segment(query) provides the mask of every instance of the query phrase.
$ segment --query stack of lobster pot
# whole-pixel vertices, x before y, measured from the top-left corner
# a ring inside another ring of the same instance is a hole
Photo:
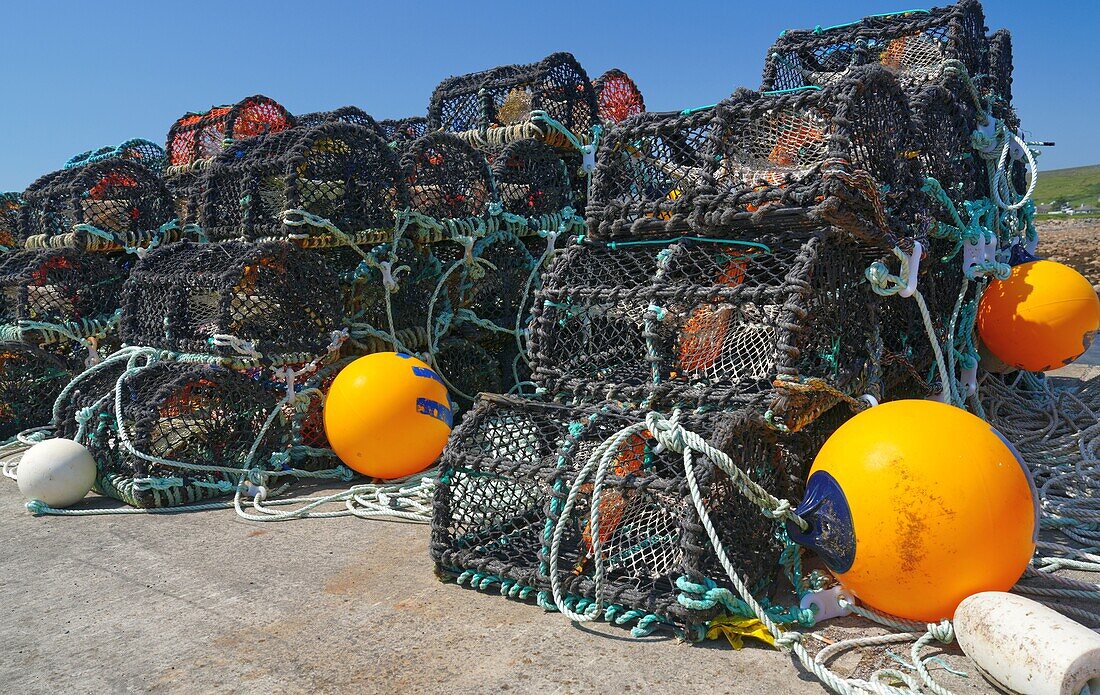
[[[963,351],[952,313],[968,297],[961,259],[939,260],[973,219],[992,181],[974,147],[978,131],[1003,144],[1011,133],[1006,33],[986,38],[979,4],[966,1],[948,8],[878,17],[832,29],[786,33],[768,55],[763,90],[741,89],[714,106],[632,116],[601,132],[587,207],[587,233],[556,256],[535,298],[529,338],[535,395],[482,395],[456,430],[442,458],[430,549],[440,575],[585,619],[601,616],[644,633],[663,626],[688,639],[700,639],[716,616],[750,614],[732,592],[731,570],[739,574],[776,621],[812,620],[797,601],[820,582],[803,572],[800,552],[787,533],[785,500],[801,500],[808,468],[825,438],[856,412],[881,399],[941,393],[957,398],[962,364],[945,380],[936,372],[931,343],[956,358]],[[912,294],[927,291],[933,326],[926,332]],[[996,181],[1007,191],[1021,182],[1011,171]],[[454,106],[441,112],[461,121],[468,111]],[[724,548],[730,567],[720,564],[718,547]],[[1017,244],[1028,230],[1016,225]],[[1004,260],[997,254],[981,272]]]
[[[169,198],[161,178],[165,152],[158,146],[145,140],[133,140],[74,156],[62,168],[39,178],[24,193],[0,195],[0,355],[0,439],[7,439],[27,429],[49,425],[53,400],[78,372],[118,347],[117,330],[120,290],[138,254],[177,236]]]

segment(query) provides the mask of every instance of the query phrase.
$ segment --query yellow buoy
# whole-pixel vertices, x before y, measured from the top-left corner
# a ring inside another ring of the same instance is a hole
[[[1031,371],[1045,371],[1069,364],[1087,350],[1100,327],[1100,300],[1087,279],[1066,265],[1046,260],[1038,260],[1014,266],[1009,279],[991,281],[982,296],[977,319],[978,331],[982,341],[991,353],[1010,366]]]
[[[325,431],[331,447],[345,465],[362,474],[383,479],[394,479],[418,473],[433,464],[444,448],[452,427],[452,410],[447,390],[439,376],[423,361],[401,353],[383,352],[359,358],[342,369],[333,382],[326,398],[323,412]]]
[[[788,525],[793,539],[815,550],[846,589],[871,608],[908,619],[927,622],[950,618],[963,598],[982,591],[1008,591],[1021,576],[1034,553],[1038,527],[1038,502],[1031,476],[1012,446],[985,421],[959,408],[933,401],[903,400],[876,406],[853,417],[828,439],[812,465],[805,498],[796,511],[812,525],[808,533]]]

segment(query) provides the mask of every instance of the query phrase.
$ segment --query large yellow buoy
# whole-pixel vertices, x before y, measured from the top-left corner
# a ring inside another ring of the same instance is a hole
[[[1012,446],[985,421],[959,408],[933,401],[901,400],[882,404],[859,414],[840,427],[822,447],[811,469],[805,498],[796,511],[812,525],[808,533],[788,525],[793,539],[817,551],[844,588],[870,607],[898,616],[927,623],[951,617],[962,599],[980,591],[1006,591],[1018,581],[1034,553],[1038,527],[1038,502],[1031,476]]]
[[[365,475],[383,479],[393,479],[415,474],[427,468],[438,458],[446,443],[452,426],[452,409],[447,390],[439,376],[423,361],[401,353],[383,352],[359,358],[342,369],[333,382],[327,395],[323,412],[325,431],[331,447],[345,465]]]
[[[979,307],[977,326],[982,341],[991,353],[1010,366],[1031,371],[1045,371],[1063,366],[1078,358],[1087,350],[1100,327],[1100,300],[1087,279],[1069,266],[1046,260],[1037,260],[1014,266],[1007,280],[993,280],[985,290]]]

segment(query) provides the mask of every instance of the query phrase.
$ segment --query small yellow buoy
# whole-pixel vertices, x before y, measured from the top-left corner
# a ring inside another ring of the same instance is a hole
[[[812,465],[805,498],[796,511],[812,525],[807,533],[788,524],[792,539],[815,550],[846,589],[875,610],[927,623],[951,617],[962,599],[980,591],[1006,591],[1018,581],[1034,553],[1038,526],[1038,502],[1030,474],[1011,445],[985,421],[959,408],[933,401],[903,400],[876,406],[853,417],[828,439]]]
[[[1046,260],[1038,260],[1014,266],[1009,279],[991,281],[983,294],[977,318],[978,331],[982,341],[991,353],[1010,366],[1031,371],[1046,371],[1071,363],[1087,350],[1100,327],[1100,300],[1087,279],[1069,266]]]
[[[326,398],[323,412],[325,431],[331,447],[345,465],[362,474],[380,479],[393,479],[415,474],[429,467],[440,455],[451,432],[452,410],[447,390],[439,376],[424,362],[403,353],[383,352],[359,358],[342,369],[333,382]]]

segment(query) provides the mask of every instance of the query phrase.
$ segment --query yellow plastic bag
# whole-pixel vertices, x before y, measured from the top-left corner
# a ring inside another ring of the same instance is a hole
[[[747,637],[759,640],[771,646],[775,645],[774,637],[768,631],[763,623],[757,619],[723,615],[716,618],[709,623],[706,635],[707,639],[717,639],[720,635],[726,638],[733,649],[740,650],[743,646],[743,638]]]

